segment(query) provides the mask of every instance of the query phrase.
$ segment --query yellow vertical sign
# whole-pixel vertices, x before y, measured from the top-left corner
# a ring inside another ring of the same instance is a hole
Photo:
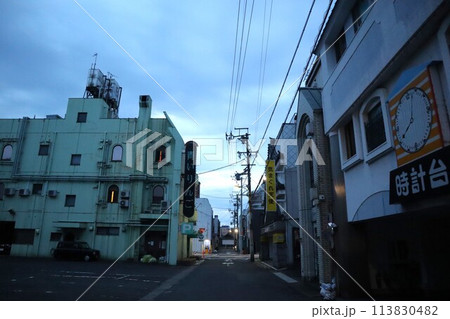
[[[276,210],[276,191],[275,170],[275,161],[273,160],[267,160],[266,163],[266,189],[267,193],[266,204],[266,211],[271,212],[275,212]]]

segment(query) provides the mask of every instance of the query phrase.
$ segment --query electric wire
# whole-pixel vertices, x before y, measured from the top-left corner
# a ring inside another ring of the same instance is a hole
[[[297,53],[304,35],[304,33],[309,22],[310,17],[315,4],[315,0],[313,0],[308,13],[306,20],[304,24],[296,47],[294,53],[292,57],[281,88],[278,96],[275,103],[274,107],[272,111],[264,132],[263,137],[262,135],[262,140],[264,140],[271,122],[274,114],[277,108],[278,104],[279,101],[283,92],[284,87],[286,83],[290,72]],[[254,159],[252,165],[256,160],[257,156],[263,144],[261,143],[257,151],[256,150],[256,155]]]
[[[300,87],[302,82],[303,82],[304,78],[308,72],[308,70],[312,69],[315,65],[321,59],[323,55],[327,53],[342,36],[345,36],[346,32],[356,23],[376,4],[378,0],[374,0],[374,2],[357,18],[353,22],[347,29],[345,29],[343,33],[331,44],[328,47],[320,56],[315,59],[314,63],[308,68],[308,64],[311,60],[313,55],[312,51],[302,74],[294,83],[299,82],[298,88]],[[317,44],[325,26],[326,21],[331,9],[331,6],[334,0],[330,0],[329,5],[327,9],[320,27],[318,35],[316,37],[315,42],[313,48],[315,48]],[[285,119],[284,123],[285,123],[289,115],[293,105],[293,103],[298,93],[298,89],[297,90]],[[257,188],[262,181],[264,174],[263,172],[260,179]],[[259,154],[259,148],[257,152]],[[278,142],[278,137],[277,140]]]
[[[268,23],[267,32],[267,36],[265,35],[266,27],[266,16],[267,0],[265,0],[264,12],[263,33],[261,44],[260,72],[259,79],[258,96],[256,114],[256,118],[258,118],[260,112],[262,101],[263,92],[265,77],[265,70],[267,62],[267,57],[269,41],[270,35],[272,14],[273,8],[273,0],[271,0]],[[259,122],[257,122],[255,128],[255,141],[258,134],[258,128]]]
[[[229,103],[227,121],[226,132],[228,132],[230,127],[229,127],[231,111],[231,105],[233,89],[234,81],[234,75],[235,71],[236,59],[237,44],[239,27],[240,14],[241,0],[239,0],[238,7],[237,19],[236,23],[235,42],[234,46],[233,65],[232,70],[231,83],[229,99]]]
[[[252,24],[254,8],[254,5],[255,1],[253,0],[252,3],[250,15],[249,22],[247,30],[247,34],[245,42],[245,46],[243,56],[242,64],[239,65],[241,66],[240,70],[238,83],[236,83],[235,96],[235,105],[233,111],[234,111],[232,117],[232,126],[234,126],[235,119],[239,100],[240,92],[244,70],[246,57],[249,39],[250,37],[250,32]],[[245,27],[245,26],[245,22],[243,25],[243,32]],[[243,40],[241,43],[242,44]]]
[[[237,73],[232,76],[236,78],[235,79],[234,87],[232,87],[233,95],[233,99],[231,111],[230,124],[230,132],[234,124],[234,117],[236,105],[236,100],[238,81],[239,76],[241,67],[242,52],[242,48],[243,44],[245,26],[247,7],[247,0],[245,0],[244,9],[242,20],[242,28],[240,28],[241,32],[239,33],[241,34],[239,39],[240,39],[238,58],[238,63],[236,72]],[[240,22],[239,20],[238,23]]]

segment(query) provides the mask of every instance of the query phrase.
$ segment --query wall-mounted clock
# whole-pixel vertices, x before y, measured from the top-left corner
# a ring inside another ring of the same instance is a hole
[[[397,139],[402,149],[409,153],[414,153],[422,149],[427,142],[430,134],[432,123],[432,109],[430,100],[427,94],[420,88],[415,87],[406,91],[402,96],[398,104],[395,116],[395,130]]]

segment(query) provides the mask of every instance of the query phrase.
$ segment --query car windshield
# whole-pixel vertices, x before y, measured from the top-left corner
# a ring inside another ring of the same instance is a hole
[[[81,248],[89,248],[89,245],[85,242],[80,242],[79,244],[78,242],[78,247]]]

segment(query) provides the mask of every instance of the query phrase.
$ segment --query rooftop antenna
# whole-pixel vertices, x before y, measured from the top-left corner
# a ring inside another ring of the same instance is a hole
[[[92,66],[90,67],[93,69],[95,69],[96,65],[97,58],[98,54],[96,53],[95,52],[93,56],[94,58],[94,62]]]

